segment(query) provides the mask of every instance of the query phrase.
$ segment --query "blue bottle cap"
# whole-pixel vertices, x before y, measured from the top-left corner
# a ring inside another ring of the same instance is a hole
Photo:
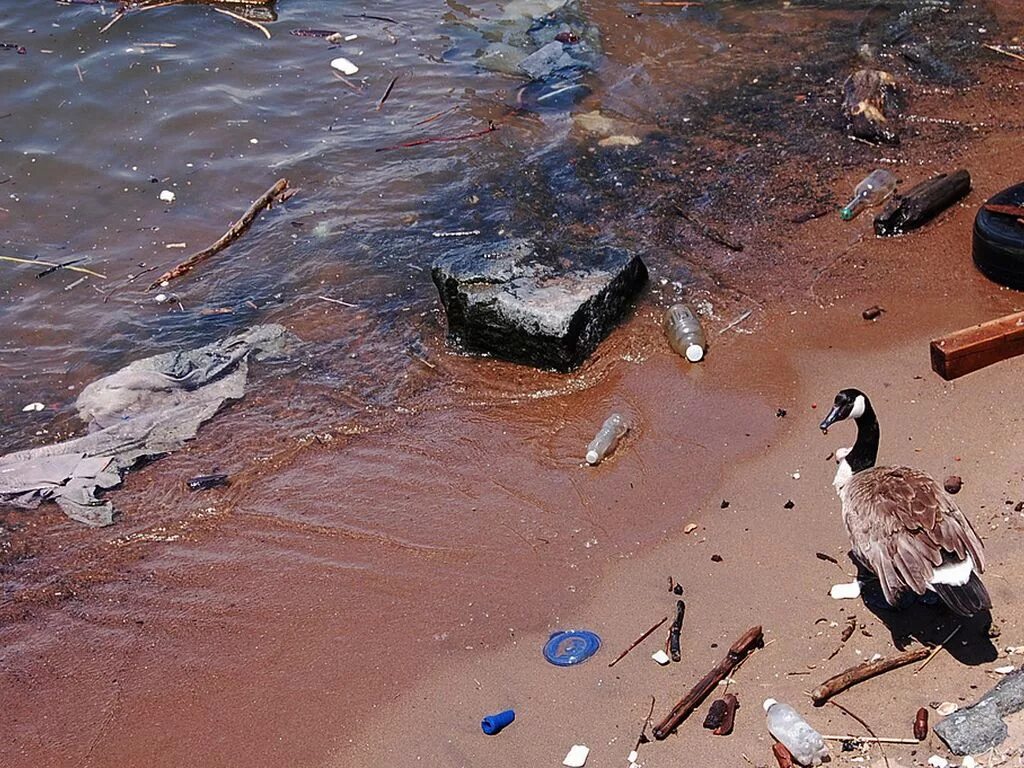
[[[552,634],[542,650],[547,661],[555,665],[564,667],[579,664],[591,657],[600,648],[601,642],[599,636],[592,632],[585,630],[569,630],[557,632]]]

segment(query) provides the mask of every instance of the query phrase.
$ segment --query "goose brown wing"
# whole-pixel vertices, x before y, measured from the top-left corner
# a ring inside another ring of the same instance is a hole
[[[890,604],[908,587],[918,594],[924,594],[935,568],[941,565],[947,555],[958,561],[970,554],[979,573],[984,570],[983,546],[971,524],[952,499],[928,474],[907,467],[879,467],[856,473],[848,488],[848,523],[854,546],[879,577],[886,597]]]

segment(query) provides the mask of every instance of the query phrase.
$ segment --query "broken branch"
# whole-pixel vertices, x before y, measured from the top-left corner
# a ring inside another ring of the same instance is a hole
[[[608,664],[609,668],[613,666],[650,635],[668,620],[668,616],[665,616],[636,639],[617,657],[613,661]]]
[[[244,233],[251,225],[260,212],[282,199],[288,187],[288,181],[282,178],[260,196],[230,228],[227,232],[213,244],[189,257],[184,261],[160,276],[148,286],[147,290],[152,290],[164,283],[189,273],[200,263],[208,259],[225,248]]]
[[[824,682],[812,692],[811,697],[815,706],[822,706],[833,696],[855,685],[865,681],[875,676],[924,659],[931,653],[932,649],[925,647],[921,647],[898,654],[894,656],[874,661],[868,661],[850,668]]]
[[[709,694],[753,649],[763,644],[762,626],[754,626],[747,630],[730,648],[727,655],[679,701],[654,730],[655,739],[663,740],[677,728]]]
[[[406,142],[395,145],[377,148],[376,152],[405,148],[415,147],[427,144],[453,142],[478,138],[493,132],[497,131],[500,127],[491,120],[487,128],[476,132],[454,136],[448,136],[430,137],[418,140]]]

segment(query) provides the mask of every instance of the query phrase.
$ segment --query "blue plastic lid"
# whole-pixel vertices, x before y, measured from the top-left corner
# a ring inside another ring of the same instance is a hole
[[[543,653],[547,661],[558,666],[571,666],[581,663],[589,658],[597,652],[601,644],[599,636],[592,632],[585,630],[568,630],[553,633],[543,648]]]

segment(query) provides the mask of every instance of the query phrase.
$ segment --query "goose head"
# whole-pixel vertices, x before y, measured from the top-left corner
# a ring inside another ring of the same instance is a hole
[[[848,388],[839,391],[835,397],[833,407],[820,425],[822,432],[827,434],[829,427],[837,422],[851,418],[857,420],[864,416],[870,409],[870,402],[865,394],[859,390],[852,388]]]

